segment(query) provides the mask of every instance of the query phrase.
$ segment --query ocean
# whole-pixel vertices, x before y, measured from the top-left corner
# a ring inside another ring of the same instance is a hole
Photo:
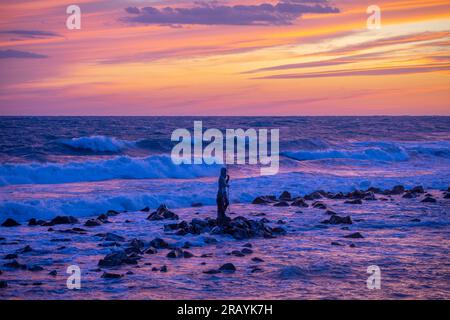
[[[171,133],[178,128],[193,130],[194,120],[202,120],[204,128],[231,129],[263,128],[280,130],[280,172],[273,176],[261,176],[254,165],[229,165],[231,179],[230,196],[233,203],[249,203],[258,195],[276,193],[283,189],[299,195],[322,189],[332,192],[365,189],[370,187],[389,188],[399,184],[409,187],[419,185],[433,189],[446,189],[450,181],[450,117],[376,117],[0,117],[0,216],[24,221],[32,217],[46,219],[58,215],[89,216],[112,209],[132,211],[148,206],[154,208],[163,202],[172,208],[188,208],[194,203],[214,205],[220,165],[173,165],[169,154],[176,143],[171,141]]]

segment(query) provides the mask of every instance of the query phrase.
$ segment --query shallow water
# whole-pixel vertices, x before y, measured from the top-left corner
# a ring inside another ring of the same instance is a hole
[[[405,199],[396,196],[386,201],[364,201],[363,205],[344,204],[342,200],[322,200],[341,216],[350,215],[354,223],[345,231],[341,226],[325,226],[319,222],[328,218],[324,210],[309,208],[280,208],[262,205],[232,204],[232,217],[239,215],[254,219],[265,217],[275,224],[281,218],[288,234],[272,239],[254,239],[238,241],[228,236],[212,236],[218,240],[218,244],[206,244],[204,240],[210,234],[179,236],[163,232],[163,225],[171,221],[146,221],[147,212],[127,212],[110,218],[111,223],[96,227],[81,227],[89,231],[86,235],[65,234],[58,231],[72,226],[56,226],[54,232],[48,232],[46,227],[28,227],[2,228],[1,236],[7,239],[0,242],[0,251],[2,256],[30,244],[34,251],[19,255],[18,262],[29,265],[39,264],[46,270],[35,272],[0,268],[4,272],[1,278],[8,281],[8,288],[0,291],[1,299],[264,299],[450,299],[450,267],[449,253],[450,237],[450,200],[442,198],[442,191],[432,191],[438,203],[420,203],[421,198]],[[187,240],[193,245],[189,250],[196,256],[189,259],[166,259],[167,250],[161,250],[155,255],[144,255],[137,266],[130,265],[107,269],[111,272],[125,274],[122,279],[101,279],[102,272],[96,271],[98,261],[113,249],[98,246],[102,241],[94,234],[113,231],[129,240],[136,238],[149,241],[158,236],[180,246]],[[215,207],[206,206],[199,208],[187,208],[174,210],[182,220],[215,216]],[[81,290],[75,291],[66,289],[66,267],[74,264],[79,265],[82,271]],[[381,267],[381,290],[367,290],[367,268],[370,264]],[[209,275],[201,272],[231,261],[237,268],[236,273]],[[253,254],[243,257],[226,255],[233,250],[240,250],[247,241],[252,244]],[[359,231],[365,239],[347,239],[342,236]],[[152,267],[168,266],[168,273],[150,271]],[[263,270],[252,274],[251,267],[256,265]],[[47,275],[50,270],[57,270],[58,275],[54,277]],[[212,253],[212,258],[200,258],[203,253]],[[252,257],[262,258],[264,262],[251,262]],[[330,244],[337,241],[341,246]],[[125,275],[131,269],[132,275]]]

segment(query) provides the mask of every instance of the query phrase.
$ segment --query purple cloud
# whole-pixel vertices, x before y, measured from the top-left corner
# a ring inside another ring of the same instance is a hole
[[[3,31],[0,31],[0,33],[5,34],[9,34],[16,35],[29,38],[50,37],[60,37],[62,36],[58,34],[53,32],[48,31],[32,30],[7,30]]]
[[[30,52],[15,50],[0,50],[0,59],[16,58],[29,59],[35,59],[48,58],[48,56],[34,53]]]
[[[304,14],[313,13],[318,14],[339,13],[339,9],[328,5],[328,1],[322,0],[303,1],[301,0],[289,0],[280,2],[275,5],[264,3],[257,5],[236,5],[232,6],[202,3],[198,3],[192,7],[188,8],[180,7],[166,7],[162,8],[152,7],[145,7],[141,8],[133,7],[129,7],[124,10],[132,16],[126,17],[126,21],[147,24],[189,24],[212,25],[289,25],[294,23],[296,19]]]

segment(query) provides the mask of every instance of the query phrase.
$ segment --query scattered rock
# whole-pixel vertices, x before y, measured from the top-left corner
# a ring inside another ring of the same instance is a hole
[[[364,238],[364,237],[361,233],[357,232],[355,233],[354,233],[344,236],[344,238],[350,238],[355,239]]]
[[[121,250],[122,251],[117,251],[109,254],[99,261],[98,265],[101,267],[111,267],[118,266],[124,264],[136,264],[140,257],[134,254],[128,255],[125,251]]]
[[[156,238],[151,241],[150,242],[150,246],[157,249],[161,249],[168,248],[169,246],[169,244],[164,240],[160,238]]]
[[[331,242],[331,245],[338,246],[342,246],[342,244],[338,242]]]
[[[331,224],[335,225],[340,224],[352,224],[351,216],[341,217],[337,215],[332,215],[329,220],[325,220],[320,223],[327,224]]]
[[[306,207],[310,206],[305,202],[305,200],[301,198],[298,198],[291,203],[292,206],[301,207]]]
[[[413,188],[410,191],[414,193],[418,193],[421,194],[425,193],[425,191],[423,187],[421,186],[417,186]]]
[[[193,204],[192,202],[191,207],[201,207],[204,205],[202,203],[198,202],[194,203]]]
[[[111,273],[105,272],[104,272],[101,277],[101,278],[110,279],[118,279],[123,277],[122,275],[118,274]]]
[[[331,210],[327,210],[325,213],[325,214],[330,215],[337,215],[337,213]]]
[[[450,199],[450,192],[448,192],[444,195],[444,199]]]
[[[5,220],[1,225],[3,227],[12,227],[18,226],[22,225],[13,219],[11,218],[9,218]]]
[[[15,269],[22,269],[24,270],[28,267],[25,265],[21,264],[16,260],[12,260],[14,261],[4,264],[5,267]]]
[[[255,262],[261,263],[259,262],[264,262],[264,260],[258,257],[253,257],[251,260]]]
[[[148,254],[156,254],[157,252],[158,251],[154,248],[149,248],[143,253]]]
[[[215,269],[211,269],[209,270],[203,271],[203,273],[208,274],[217,274],[221,272],[221,271]]]
[[[29,252],[33,251],[32,250],[31,246],[27,245],[24,248],[20,249],[17,250],[16,253],[21,254]]]
[[[119,212],[118,212],[114,210],[108,210],[106,214],[108,216],[114,216],[119,215]]]
[[[8,254],[6,255],[5,255],[3,259],[8,260],[17,259],[18,255],[16,254]]]
[[[356,204],[360,205],[362,204],[362,200],[360,199],[356,199],[354,200],[348,200],[343,203],[348,204]]]
[[[0,289],[4,289],[8,287],[7,281],[1,280],[0,281]]]
[[[103,236],[103,240],[108,241],[122,242],[125,241],[125,238],[121,236],[117,235],[113,233],[107,233]]]
[[[190,252],[188,251],[183,251],[183,257],[186,258],[190,258],[195,256]]]
[[[433,198],[428,196],[429,197],[426,197],[420,202],[425,203],[436,203],[437,201],[437,200]]]
[[[290,193],[287,191],[283,191],[279,198],[281,202],[282,201],[291,201],[292,198]]]
[[[252,250],[248,248],[245,248],[240,251],[245,255],[248,255],[253,253],[253,250]]]
[[[227,272],[231,273],[236,271],[236,270],[235,266],[231,263],[227,263],[223,265],[222,265],[218,270],[222,272]]]
[[[51,226],[52,225],[69,224],[74,224],[79,223],[78,219],[72,216],[58,216],[54,218],[50,221]]]
[[[247,243],[243,245],[242,246],[242,247],[251,248],[252,248],[252,244],[251,243]]]
[[[417,218],[415,218],[410,221],[412,222],[421,222],[421,220]]]
[[[53,270],[48,273],[48,274],[52,276],[57,276],[57,271],[55,270]]]
[[[150,210],[150,208],[148,207],[146,207],[140,210],[142,212],[149,212]]]
[[[391,195],[399,195],[404,193],[405,191],[405,190],[404,186],[400,185],[396,185],[398,186],[394,186],[390,192]]]
[[[327,208],[326,204],[324,204],[324,203],[320,201],[317,201],[312,204],[313,208],[326,210]]]
[[[101,221],[100,221],[96,219],[90,219],[85,222],[84,226],[91,227],[100,226],[102,224]]]
[[[28,270],[33,272],[42,271],[45,269],[40,266],[36,265],[33,266],[29,267],[28,266]]]
[[[171,212],[165,204],[161,204],[156,211],[152,212],[147,218],[147,220],[153,221],[154,220],[161,220],[166,219],[173,220],[177,220],[180,218],[175,213]]]
[[[273,202],[276,201],[276,197],[266,196],[262,196],[255,198],[252,202],[252,204],[268,204]]]
[[[177,248],[175,249],[170,251],[167,255],[168,258],[179,258],[183,257],[183,251],[181,249]]]
[[[281,201],[276,203],[272,206],[277,207],[288,207],[290,206],[288,202],[284,201]]]
[[[162,272],[167,272],[168,271],[168,267],[165,265],[163,265],[160,269],[159,271]]]

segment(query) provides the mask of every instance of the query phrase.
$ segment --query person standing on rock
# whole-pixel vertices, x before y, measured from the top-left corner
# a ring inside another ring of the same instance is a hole
[[[221,171],[220,176],[218,180],[218,189],[216,201],[217,203],[217,221],[218,225],[223,225],[227,223],[230,219],[225,215],[225,213],[229,204],[227,189],[229,186],[228,182],[230,178],[227,172],[227,168],[222,168]]]

